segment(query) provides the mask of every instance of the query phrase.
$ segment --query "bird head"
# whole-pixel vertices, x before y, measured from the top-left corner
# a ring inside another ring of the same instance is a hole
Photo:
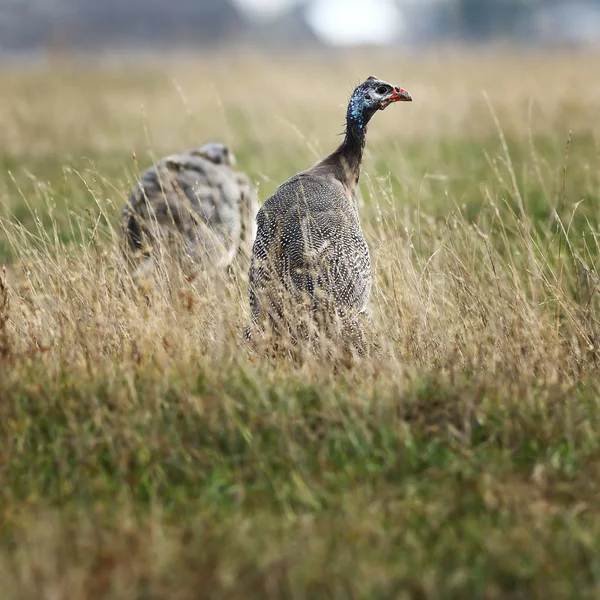
[[[361,128],[365,125],[377,110],[383,110],[391,104],[399,101],[408,102],[412,101],[412,97],[407,91],[400,87],[391,84],[374,76],[369,76],[365,81],[358,86],[354,91],[348,107],[348,120],[359,125]]]
[[[204,145],[198,150],[192,153],[198,155],[218,165],[236,166],[236,160],[234,155],[226,145],[221,143],[212,142]]]

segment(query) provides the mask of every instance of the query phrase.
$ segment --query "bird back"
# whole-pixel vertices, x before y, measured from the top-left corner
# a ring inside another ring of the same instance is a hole
[[[196,263],[219,268],[229,265],[239,251],[248,254],[248,236],[254,233],[253,222],[259,206],[256,193],[246,175],[232,170],[228,165],[214,163],[197,153],[188,152],[165,157],[143,173],[125,208],[123,215],[124,234],[130,249],[148,255],[152,246],[166,243],[170,250],[179,256],[184,255]]]

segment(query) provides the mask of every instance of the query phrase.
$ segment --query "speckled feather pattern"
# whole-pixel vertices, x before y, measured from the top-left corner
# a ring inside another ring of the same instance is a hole
[[[260,210],[257,219],[257,237],[254,244],[249,276],[250,286],[250,300],[254,321],[259,320],[262,313],[281,316],[284,307],[277,300],[277,291],[267,289],[274,278],[281,282],[286,293],[298,297],[305,293],[311,298],[313,310],[330,299],[339,314],[345,316],[364,311],[367,306],[371,285],[370,255],[360,224],[355,202],[347,193],[339,181],[328,175],[314,175],[309,171],[295,176],[282,185]]]
[[[290,178],[262,206],[257,217],[257,234],[253,247],[249,276],[249,296],[252,313],[252,324],[246,332],[250,338],[256,325],[262,329],[267,320],[276,326],[282,320],[288,322],[304,299],[308,299],[313,313],[323,312],[340,316],[344,330],[353,335],[361,315],[367,311],[372,281],[369,249],[361,228],[356,202],[356,195],[367,126],[374,113],[400,98],[410,99],[409,93],[372,76],[354,90],[346,114],[346,133],[344,141],[337,150],[311,168]]]

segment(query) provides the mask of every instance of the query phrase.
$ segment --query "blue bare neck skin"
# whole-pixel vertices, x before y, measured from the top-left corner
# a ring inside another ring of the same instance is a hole
[[[346,142],[352,146],[360,145],[361,151],[364,147],[367,128],[369,121],[378,109],[370,103],[363,93],[358,92],[353,95],[349,103],[346,116]]]
[[[363,94],[355,94],[351,99],[349,104],[346,117],[346,138],[352,137],[361,142],[363,147],[368,123],[373,114],[371,109],[366,103]]]
[[[352,97],[347,110],[347,125],[358,131],[363,131],[366,127],[366,120],[365,116],[366,108],[364,98],[358,94]]]

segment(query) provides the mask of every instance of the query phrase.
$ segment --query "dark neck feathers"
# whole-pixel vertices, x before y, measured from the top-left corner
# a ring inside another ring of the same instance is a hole
[[[363,152],[365,147],[367,126],[375,111],[367,109],[359,96],[353,96],[347,109],[345,137],[343,141],[335,151],[323,161],[333,172],[333,174],[344,186],[354,196],[360,175]]]

